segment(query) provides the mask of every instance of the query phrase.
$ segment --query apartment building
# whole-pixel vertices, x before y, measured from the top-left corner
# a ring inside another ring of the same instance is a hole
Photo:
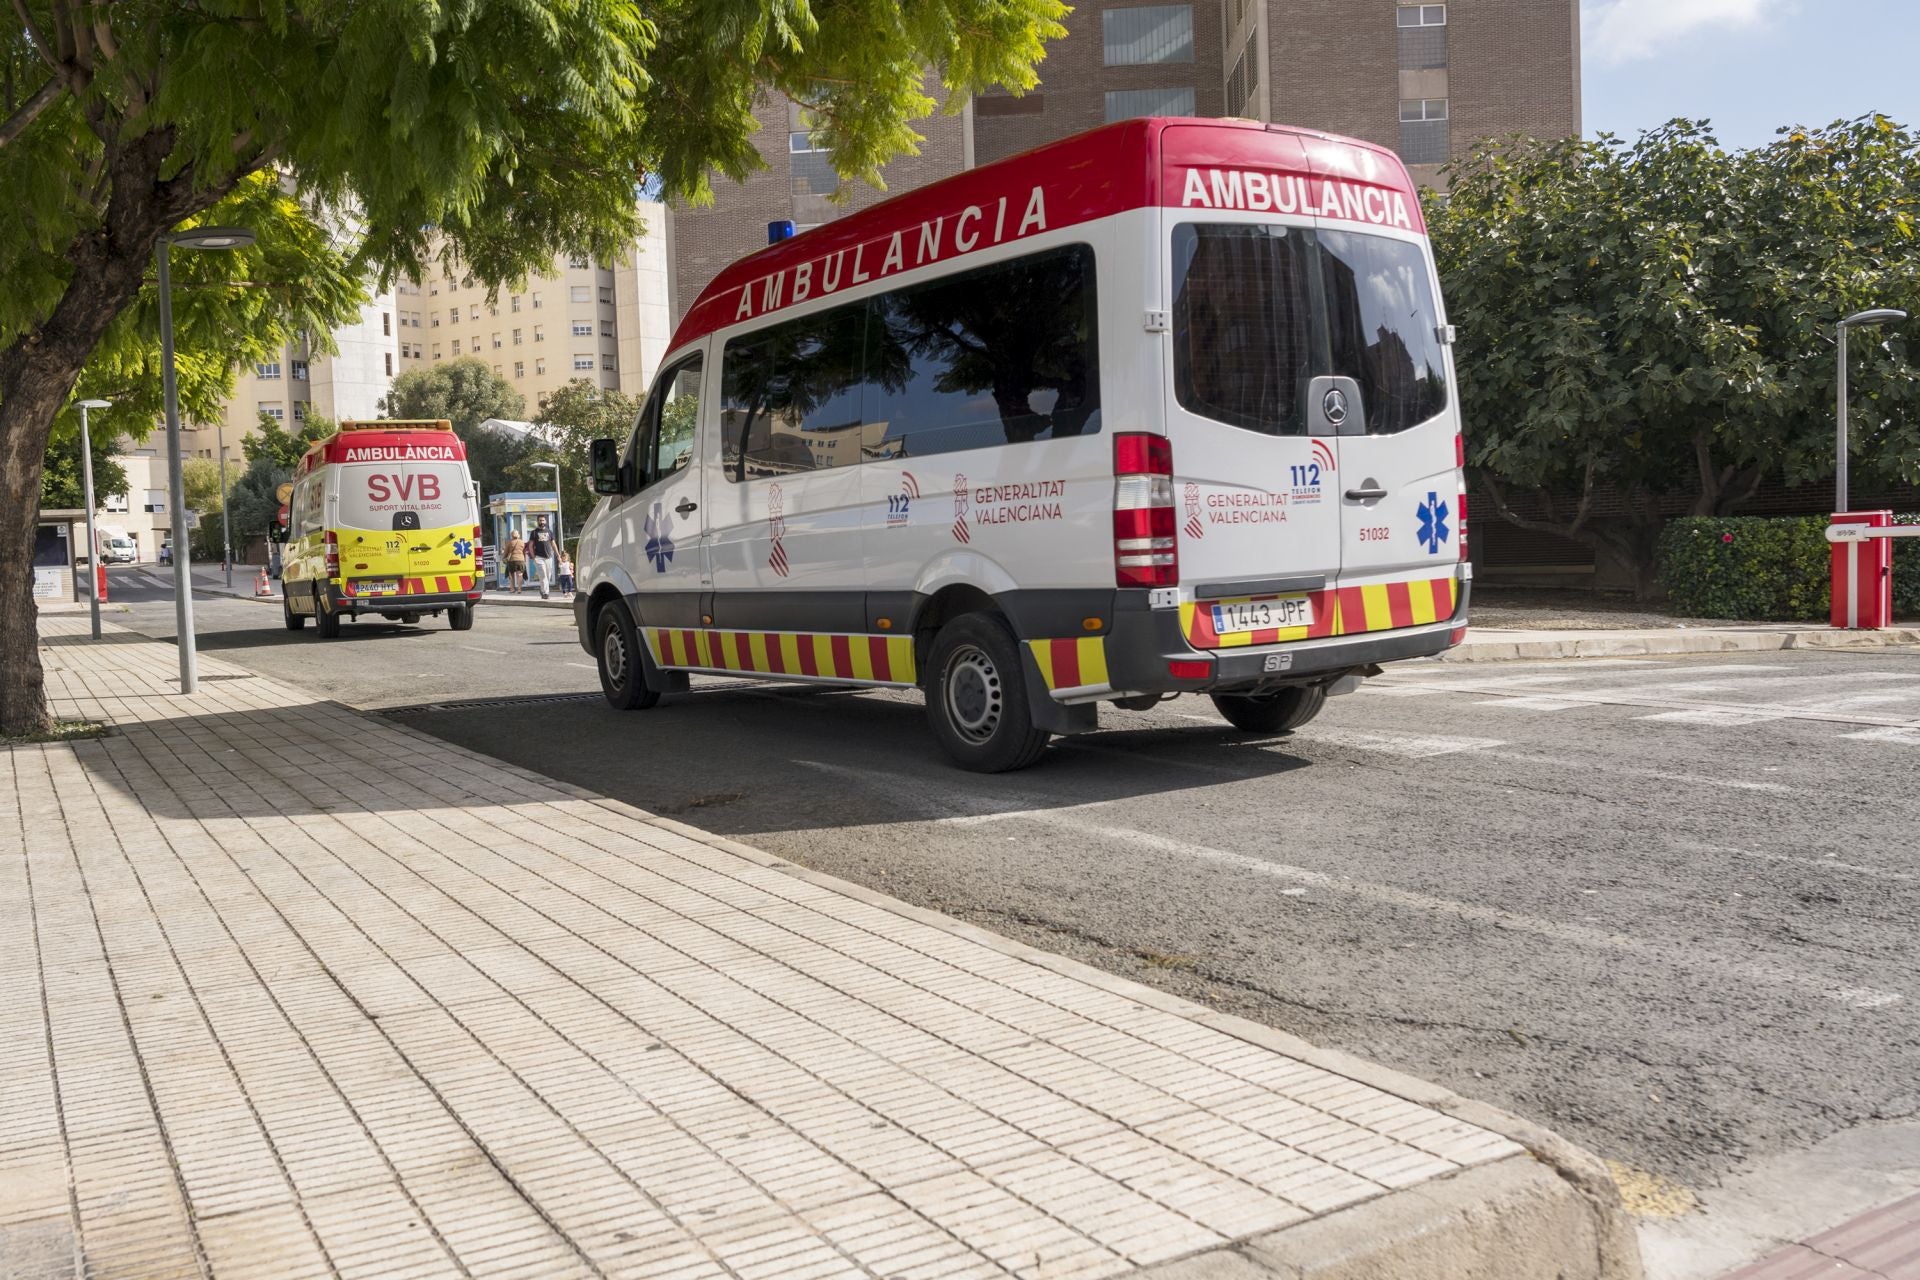
[[[489,299],[485,285],[441,267],[419,282],[403,282],[397,290],[400,369],[405,370],[459,358],[478,357],[525,396],[528,416],[536,416],[541,399],[577,377],[602,388],[643,391],[668,341],[666,218],[662,206],[646,201],[641,208],[646,231],[617,262],[595,262],[583,257],[557,257],[551,270]]]
[[[843,206],[824,200],[835,184],[799,107],[781,98],[758,109],[759,147],[769,167],[741,184],[717,180],[711,208],[676,207],[671,214],[673,313],[676,320],[724,265],[766,243],[766,223],[783,219],[810,226],[977,163],[989,162],[1115,120],[1146,115],[1236,116],[1324,129],[1397,149],[1419,182],[1438,185],[1440,167],[1481,139],[1519,133],[1551,138],[1580,132],[1579,0],[1450,0],[1438,4],[1377,0],[1197,0],[1185,4],[1128,3],[1079,4],[1065,20],[1068,36],[1049,45],[1037,88],[1019,97],[1000,91],[980,95],[961,116],[927,120],[921,153],[888,165],[884,194],[857,183]]]

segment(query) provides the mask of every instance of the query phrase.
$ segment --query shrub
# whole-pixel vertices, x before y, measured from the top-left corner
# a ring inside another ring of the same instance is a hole
[[[1682,517],[1666,522],[1658,544],[1658,572],[1674,611],[1685,616],[1732,619],[1824,621],[1829,617],[1831,592],[1830,547],[1824,536],[1829,519],[1825,517]],[[1895,542],[1893,595],[1896,619],[1920,615],[1920,540],[1904,539]],[[1898,515],[1901,524],[1920,524],[1920,515]]]

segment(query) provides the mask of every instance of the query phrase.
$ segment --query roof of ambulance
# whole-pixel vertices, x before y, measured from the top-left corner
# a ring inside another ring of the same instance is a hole
[[[709,282],[676,328],[669,351],[735,322],[730,314],[717,313],[717,302],[752,282],[796,264],[824,257],[872,238],[967,206],[970,197],[1007,195],[1021,178],[1082,174],[1081,195],[1087,206],[1081,216],[1055,220],[1055,226],[1156,202],[1161,179],[1163,135],[1171,128],[1182,128],[1181,138],[1275,136],[1354,149],[1382,159],[1381,182],[1412,197],[1414,189],[1397,155],[1383,146],[1321,131],[1236,118],[1144,117],[1116,122],[1027,150],[913,189],[765,247],[732,262]]]

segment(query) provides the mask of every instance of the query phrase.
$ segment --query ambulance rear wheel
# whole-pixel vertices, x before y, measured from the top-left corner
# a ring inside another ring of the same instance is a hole
[[[296,612],[292,609],[289,597],[283,594],[282,598],[283,610],[283,622],[288,631],[298,631],[303,629],[306,621],[306,615]]]
[[[1037,761],[1051,735],[1034,726],[1017,641],[1002,620],[979,612],[960,617],[940,629],[933,642],[926,693],[929,726],[944,750],[962,767],[975,772],[995,773],[1024,768]]]
[[[644,658],[630,613],[623,604],[611,603],[602,608],[595,624],[595,648],[603,693],[610,705],[619,710],[645,710],[657,704],[661,695],[647,686],[642,666]]]
[[[327,607],[327,603],[316,588],[314,599],[314,614],[318,635],[323,639],[335,639],[340,635],[341,625],[341,617],[338,612]]]
[[[474,612],[471,605],[453,605],[448,608],[447,613],[450,628],[455,631],[466,631],[472,629],[474,618]],[[410,619],[402,619],[417,621],[419,616],[415,615]]]
[[[1316,716],[1325,704],[1325,690],[1317,686],[1295,686],[1264,694],[1239,695],[1231,694],[1210,695],[1215,707],[1233,726],[1245,732],[1267,735],[1285,733],[1302,727]]]

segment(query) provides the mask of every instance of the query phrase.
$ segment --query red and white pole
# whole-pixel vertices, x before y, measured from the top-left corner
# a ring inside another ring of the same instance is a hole
[[[1880,629],[1889,625],[1892,617],[1891,566],[1892,540],[1885,536],[1831,542],[1832,596],[1830,622],[1835,629]],[[1830,524],[1885,528],[1893,525],[1892,511],[1837,513],[1830,518]]]

